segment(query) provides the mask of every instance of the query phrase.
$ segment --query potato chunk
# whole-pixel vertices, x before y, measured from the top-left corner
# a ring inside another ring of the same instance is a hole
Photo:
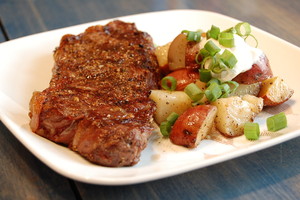
[[[257,83],[247,84],[239,84],[239,85],[234,92],[229,95],[231,96],[242,96],[247,94],[250,95],[257,96],[259,94],[261,87],[261,82],[255,82]]]
[[[290,99],[294,92],[294,90],[290,88],[289,87],[285,81],[282,78],[278,77],[272,77],[274,78],[267,79],[262,82],[262,87],[258,95],[258,96],[263,98],[264,100],[264,106],[275,106],[283,103],[289,99]]]
[[[177,120],[174,125],[170,134],[170,139],[172,143],[190,148],[194,148],[197,147],[201,140],[205,138],[207,134],[210,133],[213,126],[217,111],[216,107],[212,105],[199,105],[194,107],[190,108],[181,115]]]
[[[227,98],[223,98],[219,99],[212,103],[212,104],[216,106],[218,110],[217,115],[215,119],[216,128],[224,135],[229,137],[233,137],[238,136],[243,134],[244,129],[243,127],[245,122],[252,122],[257,114],[262,111],[263,105],[263,99],[261,98],[250,95],[246,95],[242,97],[236,96]]]
[[[157,58],[159,66],[162,67],[163,67],[168,64],[168,54],[169,48],[171,43],[168,43],[162,46],[158,46],[155,50],[155,54]]]
[[[192,103],[190,97],[182,91],[176,91],[156,90],[152,90],[149,98],[156,102],[156,106],[157,108],[154,117],[155,121],[159,124],[163,121],[173,112],[175,112],[180,115],[181,114],[186,110],[192,106]]]
[[[186,35],[182,33],[181,33],[174,39],[170,45],[168,53],[168,57],[169,69],[172,71],[184,68],[186,67],[185,63],[186,51],[188,40],[187,42]]]

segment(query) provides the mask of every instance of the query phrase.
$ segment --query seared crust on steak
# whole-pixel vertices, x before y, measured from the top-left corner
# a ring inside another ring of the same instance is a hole
[[[151,37],[147,33],[138,31],[133,23],[127,23],[117,20],[111,22],[104,26],[97,26],[89,27],[84,33],[77,35],[66,35],[62,37],[59,47],[54,52],[55,65],[53,69],[53,75],[48,88],[41,92],[34,92],[30,104],[30,126],[32,131],[55,142],[66,145],[92,162],[106,166],[128,166],[136,164],[139,160],[141,152],[147,145],[147,140],[152,131],[151,123],[155,107],[154,102],[149,99],[150,90],[158,88],[158,66]]]

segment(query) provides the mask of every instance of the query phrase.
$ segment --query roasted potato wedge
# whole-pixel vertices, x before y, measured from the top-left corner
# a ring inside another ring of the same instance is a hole
[[[258,82],[260,82],[269,78],[273,77],[273,73],[270,66],[268,58],[267,59],[266,55],[262,55],[257,63],[253,64],[252,68],[249,70],[240,74],[233,79],[235,81],[241,84],[250,84]]]
[[[275,106],[283,103],[289,99],[290,99],[294,92],[294,90],[289,87],[285,81],[281,78],[276,76],[276,77],[271,78],[266,80],[262,82],[262,86],[258,96],[263,98],[264,100],[264,106]]]
[[[239,84],[239,85],[234,92],[229,95],[231,96],[243,96],[248,94],[249,95],[257,96],[259,94],[261,87],[261,82],[255,82],[257,83],[247,84]]]
[[[169,48],[171,43],[168,43],[162,46],[158,46],[155,50],[155,54],[157,58],[159,66],[162,67],[166,66],[168,63],[168,54]]]
[[[186,35],[182,33],[181,33],[174,39],[170,45],[168,53],[168,59],[169,69],[172,71],[184,68],[186,67],[185,63],[186,55],[186,51],[188,40],[187,42]]]
[[[172,112],[175,112],[180,115],[181,114],[186,110],[192,106],[192,103],[190,98],[189,98],[187,94],[182,91],[176,91],[156,90],[152,90],[149,98],[156,102],[156,106],[157,108],[154,117],[155,121],[159,124],[165,120]]]
[[[211,104],[214,105],[218,108],[216,119],[215,117],[216,128],[224,135],[229,137],[233,137],[238,136],[243,134],[243,127],[245,122],[252,122],[257,114],[262,111],[263,105],[263,99],[261,98],[250,95],[246,95],[242,97],[236,96],[225,98],[218,99]]]
[[[213,126],[217,111],[217,107],[210,105],[201,105],[190,108],[186,111],[178,118],[173,127],[170,134],[170,139],[172,143],[190,148],[196,148],[199,143],[211,130]]]

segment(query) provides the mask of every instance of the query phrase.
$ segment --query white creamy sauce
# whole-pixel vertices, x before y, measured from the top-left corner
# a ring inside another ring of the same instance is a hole
[[[235,56],[238,61],[235,66],[231,69],[228,68],[227,70],[222,72],[219,74],[212,73],[213,77],[217,78],[223,82],[232,80],[235,77],[241,73],[246,71],[252,68],[252,65],[258,62],[259,62],[260,58],[263,54],[262,50],[258,49],[247,44],[244,40],[244,39],[239,36],[235,34],[234,35],[234,40],[235,46],[231,48],[227,48],[219,44],[220,43],[216,40],[212,39],[207,40],[206,38],[203,38],[199,44],[200,45],[200,49],[203,48],[207,41],[211,40],[222,50],[218,53],[222,54],[225,49],[226,49],[232,52]]]

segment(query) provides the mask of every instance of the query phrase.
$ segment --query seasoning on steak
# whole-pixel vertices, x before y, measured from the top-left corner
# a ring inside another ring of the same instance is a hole
[[[149,99],[150,89],[157,89],[158,77],[158,66],[154,51],[152,39],[147,33],[139,31],[133,23],[127,23],[117,20],[111,22],[106,25],[89,27],[84,33],[77,35],[66,35],[62,37],[59,47],[54,52],[55,65],[53,69],[53,75],[48,88],[41,92],[34,92],[30,104],[30,126],[33,132],[55,142],[63,144],[80,154],[91,162],[106,166],[131,166],[138,162],[142,150],[146,147],[148,138],[152,131],[152,119],[155,109],[155,103]]]

